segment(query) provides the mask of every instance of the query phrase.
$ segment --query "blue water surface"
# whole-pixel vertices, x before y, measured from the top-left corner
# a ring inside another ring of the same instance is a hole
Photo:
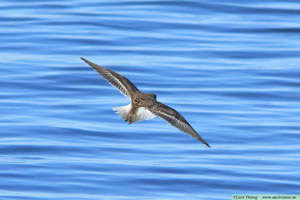
[[[180,1],[158,0],[112,0],[108,1],[78,0],[7,0],[0,2],[0,135],[1,139],[0,154],[0,199],[57,200],[133,200],[137,199],[166,200],[198,199],[213,200],[231,199],[232,194],[300,194],[300,26],[300,2],[289,0],[250,1],[230,0],[205,1],[201,0]],[[129,101],[85,63],[81,61],[80,56],[115,71],[129,78],[141,91],[157,93],[158,100],[179,111],[213,148],[209,148],[158,118],[128,125],[112,111],[112,107],[127,105]]]

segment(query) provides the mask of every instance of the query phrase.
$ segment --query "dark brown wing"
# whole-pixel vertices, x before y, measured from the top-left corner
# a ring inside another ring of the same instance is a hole
[[[184,117],[175,110],[159,102],[158,101],[157,105],[150,109],[150,111],[159,117],[160,117],[166,121],[173,126],[186,133],[190,135],[200,141],[208,147],[210,147],[208,143],[198,135],[198,134],[192,127],[184,118]]]
[[[132,83],[125,77],[113,71],[95,64],[81,57],[81,59],[94,69],[96,71],[113,86],[117,89],[124,95],[129,98],[130,98],[132,93],[136,91],[139,91],[136,86]]]

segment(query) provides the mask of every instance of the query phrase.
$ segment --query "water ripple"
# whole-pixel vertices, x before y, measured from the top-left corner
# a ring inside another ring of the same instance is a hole
[[[299,2],[282,0],[241,2],[236,0],[206,1],[155,1],[118,0],[98,2],[73,0],[69,1],[26,1],[14,0],[0,3],[1,46],[0,101],[1,118],[0,191],[0,199],[124,199],[163,199],[167,200],[182,199],[230,199],[232,194],[297,194],[299,189],[299,95],[298,91],[299,85]],[[213,148],[208,149],[192,138],[158,119],[135,123],[129,126],[112,111],[112,107],[125,105],[130,102],[78,58],[83,57],[125,75],[143,91],[156,93],[160,101],[178,110]]]

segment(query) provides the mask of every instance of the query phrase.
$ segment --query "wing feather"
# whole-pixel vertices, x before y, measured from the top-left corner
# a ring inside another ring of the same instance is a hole
[[[113,86],[117,89],[124,95],[129,98],[130,98],[132,93],[136,91],[139,91],[136,86],[132,83],[125,77],[113,71],[95,64],[81,57],[81,59],[94,69],[96,71]]]
[[[193,137],[200,141],[208,147],[210,147],[208,143],[203,139],[200,136],[184,118],[182,115],[175,110],[159,102],[158,101],[157,105],[150,109],[150,111],[159,117],[160,117],[166,121],[173,126]]]

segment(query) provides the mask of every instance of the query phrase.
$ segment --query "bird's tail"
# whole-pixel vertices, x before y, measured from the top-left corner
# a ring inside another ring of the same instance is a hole
[[[123,120],[127,121],[127,116],[131,108],[131,104],[128,105],[119,107],[114,107],[113,109],[116,113],[117,114],[122,117]]]
[[[149,110],[144,107],[138,107],[140,108],[134,107],[132,107],[131,104],[128,105],[120,107],[114,107],[113,110],[117,112],[116,113],[122,117],[122,119],[130,124],[137,121],[141,121],[144,119],[149,120],[147,119],[151,119],[155,117],[155,115],[149,111]]]

